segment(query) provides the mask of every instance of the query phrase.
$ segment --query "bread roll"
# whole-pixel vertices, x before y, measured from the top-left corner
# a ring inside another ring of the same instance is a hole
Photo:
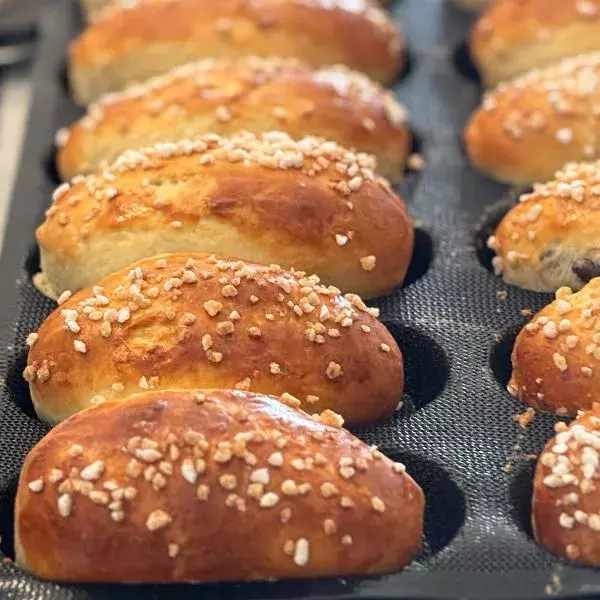
[[[599,138],[600,132],[600,52],[567,59],[555,66],[541,71],[535,71],[523,77],[502,85],[485,97],[482,106],[475,112],[466,128],[465,137],[467,154],[474,165],[490,176],[507,182],[528,183],[550,179],[567,162],[594,158],[600,156]]]
[[[140,394],[123,403],[112,402],[86,410],[55,428],[29,453],[21,474],[15,509],[15,544],[18,564],[44,579],[84,582],[194,582],[271,579],[383,573],[398,570],[411,561],[419,549],[423,523],[424,494],[400,463],[395,463],[339,427],[337,415],[331,413],[312,418],[301,411],[280,404],[275,398],[239,391],[217,390],[213,391],[165,391]]]
[[[141,0],[132,6],[119,6],[104,13],[73,42],[69,50],[69,73],[72,90],[77,101],[86,105],[106,92],[123,89],[130,82],[143,80],[189,61],[205,57],[235,58],[246,55],[268,56],[275,52],[280,56],[301,58],[314,67],[339,63],[364,72],[378,81],[389,84],[397,77],[402,66],[402,37],[399,30],[383,11],[366,0],[356,0],[350,3],[340,0],[201,0]]]
[[[27,341],[31,345],[24,377],[28,380],[35,409],[42,420],[55,423],[97,402],[122,398],[145,389],[236,388],[277,395],[292,394],[310,413],[332,408],[351,423],[374,421],[393,414],[403,391],[403,358],[391,334],[355,294],[341,296],[338,289],[323,286],[315,276],[286,271],[274,265],[269,267],[189,253],[163,255],[135,263],[75,295],[63,294],[56,309]]]
[[[600,397],[600,278],[594,278],[577,293],[566,287],[560,288],[556,293],[556,300],[541,310],[519,334],[514,345],[512,356],[513,373],[507,389],[511,394],[536,409],[553,412],[562,416],[575,416],[578,410],[589,409]]]
[[[129,88],[120,94],[110,94],[89,108],[84,118],[67,130],[61,130],[57,136],[59,148],[57,163],[63,179],[69,179],[77,174],[95,171],[103,160],[111,161],[127,149],[178,139],[185,139],[207,132],[229,135],[243,129],[257,133],[281,128],[297,140],[306,135],[315,135],[338,142],[346,147],[372,153],[378,158],[379,173],[391,178],[400,179],[410,148],[410,132],[407,126],[406,112],[391,93],[361,74],[340,65],[314,70],[296,59],[244,57],[237,59],[206,59],[177,68],[167,74]]]
[[[470,41],[471,56],[487,86],[492,86],[535,69],[547,67],[566,57],[593,51],[600,50],[600,0],[497,0],[482,14],[472,30]]]
[[[562,422],[557,428],[557,435],[548,442],[538,462],[534,482],[532,522],[535,536],[538,542],[552,552],[565,558],[596,566],[600,565],[600,489],[598,485],[598,451],[600,447],[600,408],[597,404],[590,410],[583,413],[568,427]]]
[[[81,4],[85,20],[91,22],[99,18],[104,11],[108,8],[116,5],[125,6],[131,6],[140,0],[81,0]],[[374,5],[387,5],[391,0],[367,0]],[[487,1],[485,0],[470,0],[476,2]]]
[[[54,194],[54,202],[36,233],[41,250],[41,263],[44,275],[56,295],[67,289],[75,291],[136,260],[162,252],[181,251],[212,252],[266,264],[274,263],[317,273],[329,284],[367,296],[385,294],[402,282],[412,255],[413,229],[403,201],[393,192],[386,181],[372,174],[377,164],[371,155],[357,154],[318,138],[306,138],[296,143],[283,133],[273,132],[257,138],[249,133],[226,138],[210,134],[188,141],[161,144],[141,151],[127,151],[110,166],[87,178],[76,178],[73,185],[63,184]]]
[[[564,285],[578,290],[592,278],[600,275],[600,161],[591,163],[570,163],[549,183],[536,185],[533,192],[521,196],[520,201],[504,218],[493,236],[488,239],[488,246],[496,252],[493,262],[496,273],[501,274],[506,282],[527,289],[544,292],[553,292]]]

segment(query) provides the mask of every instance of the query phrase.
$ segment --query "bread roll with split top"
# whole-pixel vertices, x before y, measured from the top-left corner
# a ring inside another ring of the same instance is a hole
[[[556,171],[571,161],[590,160],[600,156],[600,52],[567,59],[545,70],[535,71],[513,81],[507,82],[485,96],[481,107],[473,115],[465,131],[466,151],[473,165],[492,177],[504,181],[524,184],[551,179]]]
[[[117,6],[105,12],[82,32],[69,48],[69,77],[74,97],[79,103],[88,104],[107,92],[120,90],[133,81],[139,82],[190,61],[207,57],[234,58],[246,55],[296,57],[315,67],[340,63],[362,72],[385,84],[391,84],[399,75],[403,62],[403,39],[400,30],[384,12],[365,0],[191,0],[141,0],[130,6]]]
[[[503,219],[493,236],[488,239],[488,246],[496,252],[493,264],[496,273],[501,274],[506,282],[527,289],[544,292],[553,292],[564,285],[578,290],[592,278],[600,275],[600,162],[587,163],[570,163],[557,173],[553,181],[535,186],[533,192],[522,195],[519,203],[512,208]]]
[[[576,416],[579,410],[587,410],[600,399],[600,278],[594,278],[577,293],[566,287],[557,290],[555,300],[543,309],[525,326],[516,339],[512,355],[513,373],[507,389],[510,393],[535,409],[552,412],[562,416]]]
[[[532,522],[535,538],[544,547],[563,558],[594,566],[600,566],[600,490],[598,486],[598,451],[600,447],[600,406],[596,405],[584,412],[569,427],[560,422],[556,428],[558,434],[550,440],[539,458],[534,481]]]
[[[472,31],[470,38],[471,57],[478,68],[486,86],[493,86],[532,70],[547,67],[567,57],[589,52],[600,50],[600,0],[496,0],[479,18]]]
[[[145,389],[236,388],[277,395],[292,394],[310,413],[332,408],[350,423],[374,421],[391,415],[401,400],[404,379],[402,356],[390,332],[376,319],[377,309],[368,309],[357,295],[341,296],[336,288],[322,286],[317,277],[300,272],[288,272],[275,265],[268,267],[192,253],[180,253],[145,259],[111,275],[79,293],[60,297],[58,307],[28,339],[30,347],[25,373],[36,412],[44,420],[55,423],[97,402],[122,398]]]
[[[186,65],[117,94],[109,94],[88,109],[87,114],[70,128],[61,130],[57,135],[58,150],[57,165],[63,179],[94,171],[106,160],[112,161],[125,150],[178,139],[187,139],[203,133],[230,135],[242,130],[258,133],[280,129],[297,140],[308,134],[335,141],[346,147],[375,154],[380,174],[393,179],[401,179],[411,143],[406,111],[395,99],[394,95],[366,77],[341,65],[314,69],[296,59],[243,57],[236,59],[207,59]]]
[[[154,391],[92,408],[55,427],[29,454],[21,474],[15,509],[15,544],[18,564],[40,578],[76,582],[198,582],[316,577],[395,572],[414,559],[422,539],[424,494],[400,463],[395,463],[339,427],[341,420],[332,412],[313,418],[266,396],[241,391]]]
[[[66,290],[76,291],[136,260],[162,252],[185,251],[217,253],[265,264],[275,263],[319,274],[326,283],[367,297],[387,293],[402,282],[411,259],[413,244],[413,228],[404,203],[391,189],[387,181],[375,175],[376,162],[371,155],[358,154],[318,138],[305,138],[297,143],[281,132],[272,132],[258,138],[248,133],[227,138],[211,135],[124,153],[110,166],[89,177],[73,179],[73,185],[63,184],[54,192],[54,202],[36,233],[41,251],[41,264],[44,276],[55,296]]]

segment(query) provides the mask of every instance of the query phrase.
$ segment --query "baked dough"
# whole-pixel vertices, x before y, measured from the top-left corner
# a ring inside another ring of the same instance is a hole
[[[589,160],[600,156],[600,52],[567,59],[548,69],[532,72],[525,76],[504,84],[485,96],[482,105],[473,115],[465,131],[466,151],[473,165],[492,177],[505,181],[525,184],[549,179],[569,161]]]
[[[307,411],[336,410],[350,423],[374,421],[392,415],[401,399],[404,381],[402,356],[391,334],[375,317],[377,310],[368,309],[356,294],[341,296],[338,289],[323,286],[316,277],[299,272],[288,272],[274,265],[269,267],[185,252],[145,259],[111,275],[75,295],[63,294],[56,309],[28,340],[31,345],[24,376],[29,383],[33,404],[39,417],[53,424],[94,403],[123,398],[146,389],[238,388],[277,395],[292,394]]]
[[[69,77],[74,97],[79,103],[88,104],[105,93],[122,89],[132,81],[141,81],[193,60],[207,57],[234,58],[246,55],[268,56],[275,52],[282,57],[297,57],[316,67],[340,63],[362,72],[383,83],[390,84],[396,79],[403,65],[403,38],[399,29],[384,11],[364,0],[203,0],[140,0],[131,6],[120,5],[107,11],[85,29],[71,45],[69,51]]]
[[[579,410],[589,409],[600,397],[600,278],[594,278],[577,293],[566,287],[557,290],[555,301],[542,309],[518,335],[512,353],[513,373],[507,388],[510,393],[536,409],[553,412],[561,416],[575,416]]]
[[[540,544],[561,557],[594,566],[600,566],[600,491],[598,487],[598,451],[600,447],[600,406],[596,405],[583,413],[570,426],[560,423],[557,428],[557,435],[548,442],[538,461],[534,482],[533,503],[533,528],[535,537]]]
[[[346,147],[375,154],[380,174],[393,179],[400,179],[411,147],[411,136],[407,121],[407,113],[392,94],[365,76],[340,65],[315,69],[296,59],[243,57],[236,59],[206,59],[179,67],[166,74],[126,89],[123,93],[107,95],[88,109],[87,114],[70,128],[61,130],[57,135],[58,149],[57,164],[63,179],[95,171],[104,160],[111,161],[127,149],[209,133],[228,135],[244,130],[260,133],[272,130],[283,130],[296,140],[308,134],[335,141]]]
[[[566,57],[593,51],[600,50],[600,0],[496,0],[479,18],[472,31],[470,39],[471,55],[481,74],[483,80],[488,87],[535,69],[547,67]]]
[[[87,178],[75,178],[73,185],[63,184],[54,192],[54,202],[36,233],[41,251],[41,266],[46,279],[56,296],[65,290],[75,291],[134,261],[163,252],[186,251],[217,253],[265,264],[275,263],[319,274],[328,284],[369,297],[389,292],[403,281],[413,250],[413,227],[403,201],[393,192],[386,181],[373,174],[377,164],[371,155],[358,154],[318,138],[305,138],[297,143],[279,131],[257,137],[244,133],[225,139],[211,133],[188,141],[161,144],[144,150],[124,152],[112,165]]]
[[[96,20],[104,11],[117,5],[122,6],[131,6],[139,0],[80,0],[85,20],[89,22]],[[375,5],[385,5],[389,4],[390,0],[368,0]],[[470,0],[474,2],[486,2],[486,0]],[[469,2],[469,0],[456,0],[459,1],[464,1]]]
[[[512,208],[503,219],[493,236],[488,239],[488,246],[496,252],[493,264],[496,273],[501,274],[506,282],[527,289],[544,292],[553,292],[564,285],[578,290],[592,278],[600,275],[600,162],[587,163],[570,163],[555,175],[555,179],[549,183],[536,185],[533,192],[522,195],[519,203]]]
[[[121,403],[112,402],[84,411],[56,427],[29,453],[21,473],[15,511],[15,545],[18,564],[39,578],[75,582],[194,582],[316,577],[397,572],[415,557],[422,539],[424,494],[400,463],[395,463],[339,427],[340,420],[333,412],[312,418],[269,397],[248,392],[221,391],[171,391],[144,393]]]

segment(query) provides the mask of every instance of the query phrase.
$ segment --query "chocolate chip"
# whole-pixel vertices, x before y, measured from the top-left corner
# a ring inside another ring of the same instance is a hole
[[[550,246],[546,248],[545,248],[543,252],[540,255],[540,261],[545,261],[551,259],[555,254],[555,248],[554,246]]]
[[[600,276],[600,264],[589,259],[585,258],[574,261],[571,268],[574,274],[578,276],[582,281],[588,283],[592,278]]]

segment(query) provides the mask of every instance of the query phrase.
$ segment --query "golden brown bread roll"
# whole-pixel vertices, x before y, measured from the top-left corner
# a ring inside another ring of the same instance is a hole
[[[600,489],[598,485],[598,472],[600,441],[600,406],[595,405],[591,410],[584,412],[568,427],[562,422],[557,427],[557,435],[549,441],[539,459],[534,480],[532,524],[535,536],[538,542],[552,552],[565,558],[592,565],[600,566]]]
[[[402,37],[400,31],[381,9],[374,7],[366,0],[349,3],[342,0],[229,0],[140,0],[131,7],[119,6],[104,13],[73,42],[69,51],[69,73],[72,89],[77,101],[86,104],[107,92],[122,89],[130,82],[143,80],[189,61],[205,57],[222,57],[233,58],[245,55],[269,56],[276,50],[279,56],[301,58],[314,67],[339,63],[364,72],[374,79],[389,84],[398,76],[402,65]]]
[[[315,70],[295,59],[243,57],[236,59],[206,59],[177,68],[167,74],[129,88],[120,94],[109,94],[90,107],[84,118],[67,130],[62,130],[56,135],[59,148],[57,163],[63,179],[69,179],[77,174],[95,171],[103,160],[113,161],[124,150],[172,140],[185,139],[204,133],[233,134],[242,129],[256,133],[281,129],[297,140],[306,135],[314,135],[335,141],[347,147],[374,154],[378,161],[378,170],[383,176],[400,179],[410,148],[410,132],[407,125],[407,113],[392,94],[365,76],[340,65]]]
[[[497,0],[480,16],[471,33],[470,42],[471,56],[487,86],[492,86],[535,69],[547,67],[566,57],[593,51],[600,50],[600,0]]]
[[[488,245],[497,255],[493,260],[495,272],[502,275],[506,282],[534,291],[552,292],[565,285],[577,290],[592,278],[600,275],[600,162],[587,163],[570,163],[561,171],[557,172],[553,181],[535,186],[533,192],[521,196],[520,202],[509,211],[488,241]]]
[[[81,0],[81,3],[85,20],[89,22],[93,21],[99,18],[106,9],[115,5],[127,6],[131,6],[139,0]],[[387,5],[391,0],[367,0],[374,5]],[[478,2],[484,2],[487,0],[466,0],[467,2],[471,1]]]
[[[558,289],[555,301],[543,309],[525,326],[516,339],[512,355],[513,373],[507,388],[510,393],[534,408],[552,412],[562,416],[566,415],[575,416],[578,410],[589,409],[600,397],[600,278],[594,278],[577,293],[566,287]]]
[[[63,183],[54,194],[54,203],[36,234],[41,250],[41,264],[46,279],[56,296],[66,289],[75,291],[138,259],[164,252],[187,251],[217,253],[266,264],[275,263],[316,273],[327,283],[369,297],[388,292],[402,282],[410,262],[413,244],[413,229],[404,204],[384,180],[372,174],[377,162],[370,155],[358,154],[318,138],[305,138],[297,143],[281,132],[272,132],[258,138],[248,133],[225,138],[210,134],[187,141],[163,144],[140,151],[127,151],[110,166],[87,178],[77,178],[72,186]]]
[[[472,163],[488,175],[507,182],[527,183],[549,179],[567,162],[596,158],[600,154],[600,52],[571,58],[545,70],[535,71],[513,81],[507,82],[485,96],[482,106],[475,112],[465,130],[466,151]]]
[[[392,336],[375,317],[377,311],[368,308],[354,293],[343,297],[337,289],[321,285],[318,278],[301,272],[288,272],[274,265],[269,267],[197,254],[185,253],[158,256],[135,263],[75,295],[63,294],[58,307],[27,341],[31,345],[24,375],[29,382],[33,404],[40,418],[55,423],[96,402],[123,398],[142,389],[236,388],[278,395],[291,394],[311,413],[332,408],[351,423],[371,421],[391,415],[401,399],[404,378],[402,356]]]
[[[112,402],[86,410],[54,428],[30,453],[21,472],[15,512],[15,545],[19,564],[40,578],[67,581],[138,582],[190,582],[269,579],[383,573],[398,570],[412,560],[418,551],[423,524],[424,494],[400,463],[395,463],[339,427],[337,415],[331,413],[312,418],[269,397],[245,392],[217,391],[163,391],[136,395],[124,403]]]

